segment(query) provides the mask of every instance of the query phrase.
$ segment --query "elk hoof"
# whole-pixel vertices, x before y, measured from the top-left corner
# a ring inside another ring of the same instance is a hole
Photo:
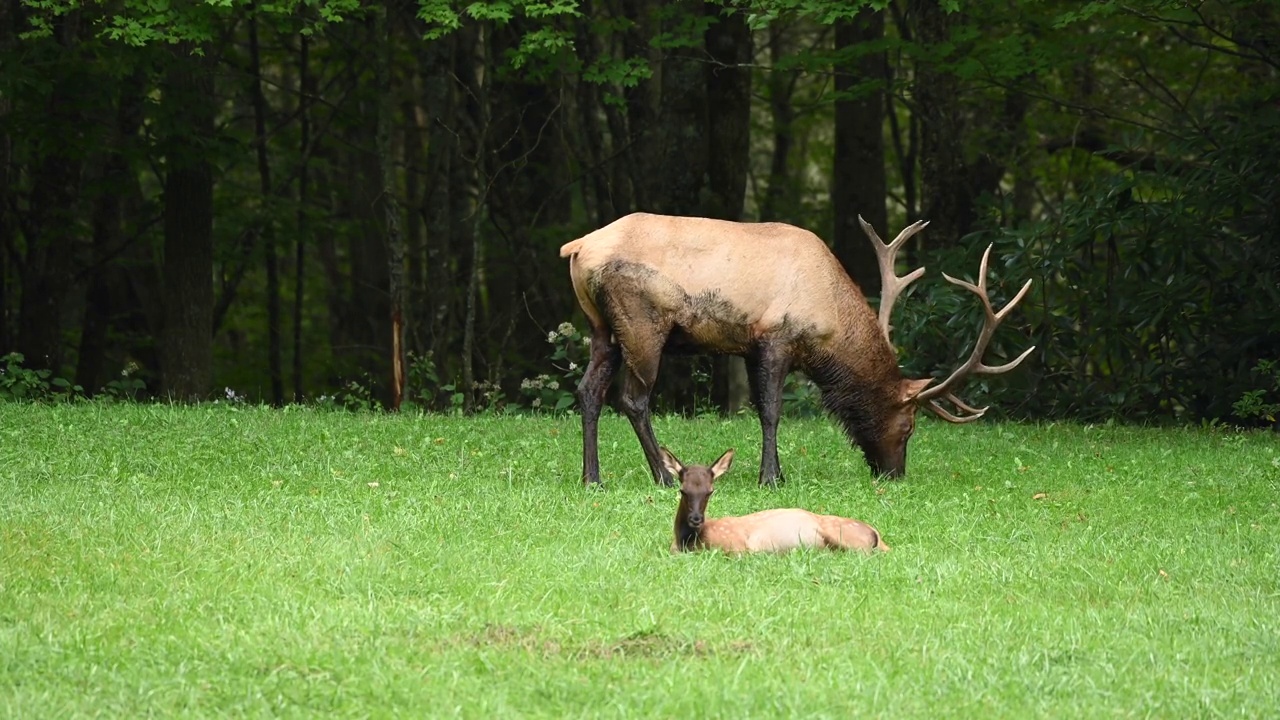
[[[776,477],[768,478],[761,478],[758,484],[762,487],[768,487],[771,489],[775,489],[780,485],[786,484],[786,480],[783,474],[779,473]]]

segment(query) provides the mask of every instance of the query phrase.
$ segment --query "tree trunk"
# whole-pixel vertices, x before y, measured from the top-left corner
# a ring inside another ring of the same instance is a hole
[[[745,199],[750,146],[751,74],[748,67],[753,55],[752,36],[743,12],[720,16],[708,29],[705,36],[706,48],[711,61],[705,68],[705,76],[708,112],[708,185],[710,196],[705,211],[708,217],[737,221],[741,219]],[[724,381],[724,408],[733,415],[748,406],[750,394],[746,368],[742,357],[728,356],[722,359],[720,371]]]
[[[624,91],[626,107],[625,136],[618,137],[617,142],[625,148],[623,157],[630,172],[629,182],[632,193],[632,205],[628,211],[658,211],[659,202],[649,195],[658,166],[658,159],[651,153],[656,119],[655,107],[658,93],[658,77],[640,80],[637,85]],[[651,44],[654,19],[650,17],[656,4],[653,0],[621,0],[623,14],[631,22],[624,34],[623,57],[648,57],[653,65],[658,61]],[[611,127],[615,133],[621,129],[622,122],[615,122]]]
[[[589,185],[584,186],[584,196],[587,188],[591,190],[588,216],[597,227],[602,227],[620,216],[619,207],[628,207],[626,187],[615,186],[614,181],[620,176],[612,170],[619,164],[618,158],[610,158],[601,121],[603,115],[607,125],[609,116],[601,99],[601,84],[585,80],[580,77],[575,86],[580,132],[586,144],[586,164],[590,169]],[[586,65],[596,61],[602,56],[600,37],[593,29],[591,19],[581,18],[577,21],[575,39]]]
[[[426,185],[422,201],[425,235],[425,288],[421,306],[415,305],[412,310],[421,318],[425,338],[424,347],[440,370],[447,352],[454,299],[457,294],[453,280],[453,264],[460,253],[455,251],[455,207],[465,192],[456,181],[460,176],[459,141],[456,133],[457,117],[454,91],[451,79],[454,75],[455,46],[464,30],[425,45],[419,57],[419,73],[422,80],[422,104],[428,115]]]
[[[836,256],[866,296],[879,295],[880,279],[876,256],[857,220],[859,214],[883,236],[890,237],[896,233],[887,226],[884,132],[885,98],[883,85],[886,74],[886,61],[883,53],[866,51],[865,44],[881,40],[884,30],[883,13],[863,8],[853,19],[837,21],[835,28],[835,45],[844,60],[841,67],[835,68],[835,90],[843,96],[835,104],[835,142],[831,198],[835,220],[833,242]]]
[[[168,113],[174,118],[174,134],[167,139],[167,173],[163,198],[164,230],[163,288],[164,323],[161,347],[162,392],[174,400],[198,400],[207,397],[212,381],[213,172],[206,154],[214,136],[215,113],[213,67],[208,55],[194,56],[191,43],[175,44],[163,88],[162,100]]]
[[[584,204],[587,208],[587,214],[596,227],[602,227],[618,217],[614,208],[613,188],[609,185],[607,167],[612,164],[606,161],[604,135],[598,119],[599,105],[599,85],[579,79],[576,84],[575,91],[580,131],[586,150],[583,164],[588,168],[589,176],[583,186]]]
[[[293,340],[293,386],[294,402],[301,403],[304,398],[302,339],[304,290],[305,250],[308,240],[307,206],[309,191],[309,163],[311,139],[311,119],[310,110],[311,98],[315,93],[315,84],[310,72],[309,43],[308,36],[301,36],[299,51],[299,83],[300,91],[298,114],[299,118],[301,166],[298,171],[298,208],[296,218],[297,235],[294,263]]]
[[[400,205],[397,198],[393,152],[391,138],[394,106],[394,82],[391,52],[395,40],[388,17],[394,10],[394,0],[388,0],[383,6],[374,10],[377,53],[375,64],[375,82],[378,95],[376,115],[376,140],[380,186],[380,203],[383,210],[385,239],[388,260],[389,324],[391,355],[391,377],[390,410],[398,411],[404,396],[406,381],[404,348],[405,264],[405,245],[400,225]]]
[[[376,83],[360,74],[361,83],[354,91],[359,112],[370,121],[347,127],[348,151],[344,153],[348,177],[356,180],[357,186],[344,193],[350,215],[354,221],[351,233],[346,238],[348,256],[350,260],[349,299],[345,307],[346,332],[348,336],[348,354],[356,371],[362,375],[361,382],[368,382],[373,395],[386,407],[391,401],[388,360],[391,354],[391,336],[387,320],[391,315],[388,247],[383,236],[385,219],[382,203],[382,171],[377,151],[377,111],[381,101]],[[359,41],[350,51],[361,52],[357,47],[377,47],[385,41],[371,16],[352,36]],[[376,69],[377,58],[373,57],[373,66],[356,67],[357,75],[364,69]]]
[[[109,148],[103,161],[99,185],[103,190],[95,197],[92,215],[93,249],[74,382],[92,396],[106,381],[104,369],[108,350],[108,333],[115,308],[113,288],[123,282],[122,274],[110,257],[124,244],[124,227],[123,196],[132,181],[130,164],[125,153],[142,126],[144,93],[148,90],[143,73],[135,73],[124,80],[119,96],[115,126],[108,139]]]
[[[793,124],[795,117],[795,110],[792,104],[792,95],[800,72],[794,70],[790,71],[774,70],[768,73],[768,96],[773,141],[765,192],[760,209],[760,220],[765,221],[785,221],[796,210],[798,203],[789,168],[790,154],[793,141]],[[770,65],[776,67],[780,65],[785,52],[783,32],[778,23],[771,23],[768,29],[768,42]]]
[[[963,120],[961,111],[958,78],[944,67],[949,58],[941,55],[940,49],[950,42],[955,17],[944,10],[938,0],[910,0],[910,11],[914,17],[916,41],[926,49],[926,57],[917,62],[914,94],[915,112],[920,118],[920,148],[922,217],[931,223],[928,230],[929,246],[938,248],[952,246],[973,227],[975,214],[963,157]]]
[[[707,113],[707,153],[709,157],[707,179],[710,195],[704,211],[708,217],[737,221],[741,219],[745,200],[750,146],[751,73],[749,66],[753,55],[752,37],[743,12],[720,16],[707,30],[705,40],[710,62],[704,66],[704,80],[706,84],[706,106],[714,110]]]
[[[11,318],[12,310],[9,287],[10,274],[9,263],[10,254],[16,252],[13,212],[0,212],[0,358],[13,350],[11,331]],[[13,139],[9,132],[0,132],[0,208],[14,208],[12,183]],[[17,5],[0,0],[0,52],[8,53],[14,41]],[[7,95],[0,95],[0,127],[7,130],[10,126],[9,116],[13,109],[12,99]]]
[[[260,201],[267,216],[260,220],[263,230],[263,248],[265,260],[267,305],[268,361],[271,403],[278,408],[284,404],[284,384],[283,375],[279,260],[276,247],[274,218],[270,217],[274,191],[271,182],[271,166],[268,158],[266,124],[267,106],[262,83],[257,14],[255,9],[250,15],[249,30],[249,43],[251,72],[253,76],[252,101],[254,112],[255,146],[261,196]]]
[[[62,137],[53,142],[35,166],[28,215],[22,229],[28,251],[21,269],[21,291],[16,349],[25,356],[25,366],[61,372],[62,354],[62,320],[64,301],[71,281],[73,249],[75,234],[75,200],[78,196],[82,163],[78,156],[79,141],[71,137]],[[45,112],[50,127],[78,134],[85,125],[82,89],[76,87],[77,73],[69,73],[55,82],[49,94]],[[54,35],[66,58],[78,55],[80,11],[73,11],[54,22]]]
[[[649,200],[655,213],[700,216],[705,210],[707,198],[704,194],[709,162],[707,72],[703,53],[699,49],[676,48],[668,50],[661,67],[661,100],[656,132],[650,135],[650,156],[658,161],[649,175]],[[689,17],[700,18],[705,9],[702,3],[694,0],[678,0],[664,8],[672,15],[665,30],[678,33]]]
[[[405,124],[402,139],[404,150],[404,174],[406,209],[404,207],[406,268],[404,307],[405,323],[404,344],[406,353],[422,354],[426,345],[423,332],[424,326],[429,326],[429,316],[422,311],[426,307],[427,287],[426,241],[424,237],[423,178],[425,149],[423,143],[426,131],[421,122],[426,112],[418,103],[421,93],[416,86],[401,103],[401,112]],[[407,393],[420,394],[422,389],[405,388]],[[413,79],[407,78],[403,81],[411,86],[415,84]]]
[[[470,88],[473,101],[470,111],[474,132],[473,146],[474,153],[472,166],[475,190],[468,227],[470,231],[470,248],[464,304],[462,357],[461,362],[462,390],[464,401],[464,412],[471,413],[476,410],[474,360],[476,341],[481,269],[484,260],[481,227],[488,203],[489,172],[487,166],[489,147],[488,138],[491,124],[488,87],[488,48],[489,34],[482,25],[478,30],[475,45],[469,57],[465,51],[460,61],[468,67],[463,68],[466,87]]]

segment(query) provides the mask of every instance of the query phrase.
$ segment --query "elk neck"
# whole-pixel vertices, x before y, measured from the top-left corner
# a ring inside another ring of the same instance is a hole
[[[827,411],[839,421],[851,439],[860,444],[870,438],[879,437],[884,429],[879,426],[897,405],[902,375],[893,352],[873,324],[874,335],[862,334],[860,344],[847,339],[809,354],[804,363],[807,373],[822,391],[822,402]]]

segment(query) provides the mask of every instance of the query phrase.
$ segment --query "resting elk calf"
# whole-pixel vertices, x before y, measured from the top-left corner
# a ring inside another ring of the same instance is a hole
[[[679,479],[680,497],[674,529],[673,553],[705,549],[718,549],[729,553],[752,552],[783,552],[803,547],[843,550],[888,551],[878,531],[869,525],[849,518],[816,514],[800,509],[771,509],[743,516],[706,519],[706,509],[716,480],[730,469],[734,454],[732,449],[728,450],[711,466],[685,466],[663,446],[659,451],[665,468]]]
[[[670,486],[673,477],[662,461],[650,419],[649,403],[663,352],[737,354],[746,360],[751,398],[759,414],[763,438],[759,482],[771,484],[781,477],[776,440],[785,377],[792,368],[803,370],[821,389],[823,404],[864,454],[873,473],[896,477],[905,474],[907,443],[915,428],[915,411],[922,405],[949,422],[975,421],[986,409],[966,405],[953,392],[969,375],[1007,373],[1023,361],[1035,346],[1007,364],[992,367],[981,360],[995,329],[1030,289],[1030,279],[1010,303],[996,313],[987,295],[986,280],[990,246],[983,257],[976,285],[944,275],[947,280],[977,295],[986,311],[983,327],[968,359],[943,381],[903,378],[890,339],[890,317],[897,295],[925,272],[923,267],[899,278],[893,265],[898,249],[928,223],[914,222],[886,245],[864,220],[861,225],[876,249],[883,284],[878,319],[863,295],[822,240],[806,230],[780,223],[747,223],[634,213],[560,247],[560,257],[568,257],[572,286],[591,328],[591,357],[577,392],[583,423],[583,478],[586,483],[600,482],[597,422],[611,381],[620,367],[625,373],[620,404],[638,437],[655,482]],[[942,401],[950,402],[959,415],[943,408]]]

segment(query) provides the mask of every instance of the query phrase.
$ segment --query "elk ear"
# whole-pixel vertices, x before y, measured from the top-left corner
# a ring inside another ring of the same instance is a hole
[[[675,477],[678,479],[685,468],[676,457],[668,450],[664,447],[659,447],[660,455],[663,466]]]
[[[729,449],[712,465],[711,469],[713,480],[718,478],[724,474],[730,469],[734,455],[734,449]]]
[[[903,380],[901,386],[901,400],[904,404],[912,402],[925,388],[933,382],[933,378],[926,378],[922,379],[917,379]]]

